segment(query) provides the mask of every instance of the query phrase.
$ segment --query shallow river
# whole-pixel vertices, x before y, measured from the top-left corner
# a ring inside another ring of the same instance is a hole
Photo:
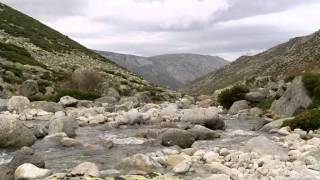
[[[56,172],[64,172],[83,162],[87,161],[96,163],[100,168],[102,170],[116,168],[116,165],[124,158],[134,154],[152,152],[163,149],[163,147],[158,143],[144,143],[147,139],[135,138],[135,135],[138,131],[138,129],[157,128],[150,126],[135,126],[124,129],[110,129],[103,126],[98,126],[96,127],[82,127],[77,130],[77,136],[75,139],[79,140],[83,144],[87,143],[100,147],[89,147],[85,148],[77,147],[63,147],[46,140],[39,140],[32,146],[35,150],[43,155],[45,159],[47,169],[51,169]],[[222,131],[222,137],[219,139],[208,141],[197,141],[194,145],[195,147],[208,148],[212,148],[218,146],[233,149],[239,149],[246,141],[254,136],[259,135],[259,132],[255,132],[250,130],[257,125],[259,120],[244,120],[230,119],[225,121],[227,125],[226,131]],[[0,164],[10,161],[13,151],[0,149]],[[114,144],[114,147],[110,149],[102,147],[107,140],[112,140]]]

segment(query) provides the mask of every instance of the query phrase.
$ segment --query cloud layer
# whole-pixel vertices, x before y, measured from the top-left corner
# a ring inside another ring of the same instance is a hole
[[[259,52],[294,37],[308,34],[320,29],[320,0],[254,0],[133,0],[27,0],[3,0],[3,2],[36,18],[85,45],[89,48],[148,56],[167,53],[181,53],[186,52],[219,55],[231,60],[240,56]]]

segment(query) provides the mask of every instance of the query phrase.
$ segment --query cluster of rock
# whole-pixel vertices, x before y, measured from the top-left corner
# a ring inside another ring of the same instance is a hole
[[[309,95],[302,81],[302,77],[298,76],[291,82],[286,83],[282,80],[275,82],[266,77],[262,80],[258,81],[259,80],[254,81],[256,87],[250,89],[250,92],[246,93],[244,99],[234,102],[228,111],[229,114],[234,114],[242,115],[245,117],[249,115],[252,116],[260,117],[266,113],[261,109],[255,106],[256,104],[263,103],[270,103],[268,101],[272,101],[271,107],[267,110],[278,116],[283,117],[289,117],[294,116],[306,110],[312,103],[312,99]],[[222,90],[218,90],[220,91],[216,91],[214,97],[218,96]],[[260,81],[265,82],[261,83]],[[264,79],[268,79],[267,81]]]
[[[320,177],[319,148],[320,138],[313,138],[309,140],[304,140],[300,138],[300,134],[293,132],[283,136],[274,136],[271,141],[263,135],[250,139],[243,148],[243,150],[235,150],[216,147],[213,149],[199,149],[195,148],[179,149],[164,149],[160,151],[148,154],[137,154],[122,161],[122,167],[128,167],[144,171],[164,168],[170,170],[173,175],[179,175],[183,174],[184,179],[205,179],[210,180],[231,179],[235,180],[250,179],[290,179],[294,180],[303,179],[316,179]]]
[[[106,177],[124,174],[134,175],[138,174],[148,176],[153,172],[160,172],[164,174],[156,176],[172,179],[263,179],[267,178],[280,179],[296,179],[315,178],[320,176],[320,166],[317,155],[320,142],[316,132],[308,134],[301,130],[291,131],[288,127],[280,128],[284,119],[273,121],[265,125],[266,121],[261,125],[263,132],[275,133],[271,140],[266,136],[255,137],[246,142],[244,146],[239,144],[239,149],[229,149],[221,147],[207,148],[201,148],[195,145],[195,141],[206,140],[213,140],[220,138],[226,127],[223,117],[232,117],[236,119],[245,114],[252,117],[263,116],[258,110],[250,107],[247,101],[235,102],[228,112],[219,107],[210,106],[215,103],[210,97],[206,96],[197,97],[197,102],[193,97],[185,96],[174,103],[166,102],[159,104],[150,103],[149,99],[143,96],[123,97],[122,98],[107,96],[91,101],[82,101],[69,96],[62,97],[58,103],[42,101],[31,102],[24,96],[14,96],[9,99],[0,101],[0,147],[5,148],[13,147],[18,148],[23,147],[8,164],[1,166],[0,179],[31,179],[70,178],[84,175],[85,176]],[[137,154],[122,159],[116,168],[103,171],[99,170],[99,166],[90,162],[83,162],[68,173],[62,173],[54,174],[52,170],[45,169],[45,164],[43,159],[31,149],[22,146],[31,146],[38,138],[43,138],[60,146],[86,148],[92,149],[99,148],[104,148],[108,149],[113,147],[113,141],[106,141],[100,145],[84,143],[76,139],[78,127],[103,125],[108,128],[126,128],[130,126],[139,126],[154,125],[159,129],[146,129],[142,128],[137,132],[137,136],[147,139],[154,143],[169,147],[155,152],[143,154]],[[252,101],[260,101],[266,98],[257,92],[250,92],[245,96]],[[255,113],[243,113],[247,111]],[[121,176],[129,179],[129,176]]]
[[[271,140],[263,135],[258,136],[251,139],[240,149],[229,149],[221,147],[216,147],[212,149],[201,149],[194,147],[182,149],[178,147],[170,148],[165,148],[155,152],[144,154],[136,154],[121,160],[116,169],[110,169],[102,172],[96,164],[89,162],[82,163],[72,169],[70,173],[54,173],[48,169],[44,169],[44,162],[41,156],[37,155],[32,149],[25,147],[18,151],[12,161],[7,166],[1,166],[0,178],[7,179],[13,178],[9,174],[14,172],[13,176],[17,179],[70,179],[84,175],[86,176],[103,177],[106,175],[119,175],[121,171],[127,170],[130,175],[121,177],[127,179],[133,179],[138,177],[133,174],[138,174],[147,177],[154,171],[166,173],[162,178],[173,179],[220,180],[271,179],[288,179],[292,180],[307,179],[316,179],[320,177],[319,149],[320,143],[320,139],[316,137],[307,140],[301,139],[301,134],[294,131],[282,136],[273,136]]]
[[[110,128],[124,128],[128,126],[151,124],[158,125],[161,130],[158,131],[142,130],[137,134],[146,138],[153,138],[158,140],[159,144],[166,146],[178,146],[182,148],[189,148],[196,140],[206,140],[219,138],[220,136],[216,130],[223,130],[225,127],[224,121],[219,119],[220,108],[212,107],[202,108],[195,104],[194,99],[190,97],[186,97],[174,103],[152,104],[146,99],[139,96],[120,98],[106,96],[92,101],[81,101],[69,96],[62,97],[58,103],[53,102],[39,101],[30,102],[28,98],[23,96],[14,96],[6,100],[1,100],[0,125],[0,147],[5,148],[17,148],[25,146],[31,146],[37,139],[44,138],[48,141],[57,143],[62,146],[73,147],[96,148],[96,145],[88,144],[84,144],[73,138],[77,135],[76,131],[78,127],[89,126],[104,125]],[[41,177],[50,174],[49,171],[35,168],[44,168],[30,162],[25,162],[24,166],[11,168],[8,175],[21,174],[21,178],[32,177],[30,173],[30,169],[35,169],[35,172],[39,172]],[[112,148],[112,142],[105,142],[102,147]]]

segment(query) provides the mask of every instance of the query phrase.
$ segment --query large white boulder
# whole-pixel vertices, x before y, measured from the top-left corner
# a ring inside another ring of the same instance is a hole
[[[39,168],[32,164],[28,163],[22,165],[17,168],[14,174],[15,180],[33,179],[38,179],[48,177],[52,173],[51,171],[47,169],[43,169]]]

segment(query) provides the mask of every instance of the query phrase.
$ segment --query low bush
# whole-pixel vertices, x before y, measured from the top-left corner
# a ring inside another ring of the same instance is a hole
[[[318,109],[314,109],[302,113],[296,117],[292,120],[288,120],[283,123],[282,126],[283,127],[288,126],[293,130],[298,128],[304,130],[308,132],[311,130],[316,130],[320,128],[320,110]]]
[[[227,89],[221,92],[221,93],[218,97],[218,101],[220,105],[221,105],[225,108],[229,109],[235,101],[241,100],[245,99],[245,94],[249,92],[249,89],[246,87],[241,85],[237,85],[229,89]]]
[[[64,89],[62,90],[58,90],[58,92],[57,94],[48,96],[44,95],[36,95],[29,98],[32,101],[49,101],[58,102],[62,96],[70,96],[75,98],[79,100],[94,100],[101,97],[98,93],[91,91],[83,91],[76,89]]]
[[[303,74],[302,78],[304,85],[307,90],[310,97],[312,97],[313,100],[312,105],[310,105],[309,109],[315,108],[320,106],[320,73],[308,72]]]
[[[304,85],[308,92],[311,97],[313,97],[314,90],[319,86],[320,86],[320,73],[316,73],[308,72],[309,73],[304,73],[302,77],[302,82],[303,80]]]
[[[37,80],[37,82],[39,87],[39,91],[42,93],[45,93],[46,91],[46,87],[52,86],[54,84],[50,81],[44,80],[42,79],[41,79]]]
[[[76,89],[63,89],[65,90],[60,90],[58,94],[57,95],[57,99],[59,99],[64,96],[70,96],[75,98],[79,100],[94,100],[102,96],[99,95],[99,94],[93,91],[83,91]]]
[[[47,67],[43,64],[35,60],[26,49],[17,46],[12,44],[2,43],[0,41],[0,56],[6,58],[8,61],[17,62],[25,65],[26,64],[35,66],[39,66],[45,68]]]
[[[274,100],[272,99],[266,99],[262,101],[257,103],[255,103],[251,106],[257,107],[265,111],[270,109],[271,106]]]
[[[22,83],[22,79],[18,77],[14,76],[5,75],[2,77],[5,82],[12,84],[18,84]]]
[[[71,74],[71,78],[68,81],[66,86],[68,86],[66,88],[74,89],[78,89],[82,91],[98,91],[96,90],[100,87],[98,86],[105,81],[103,77],[98,73],[92,70],[78,69]]]

